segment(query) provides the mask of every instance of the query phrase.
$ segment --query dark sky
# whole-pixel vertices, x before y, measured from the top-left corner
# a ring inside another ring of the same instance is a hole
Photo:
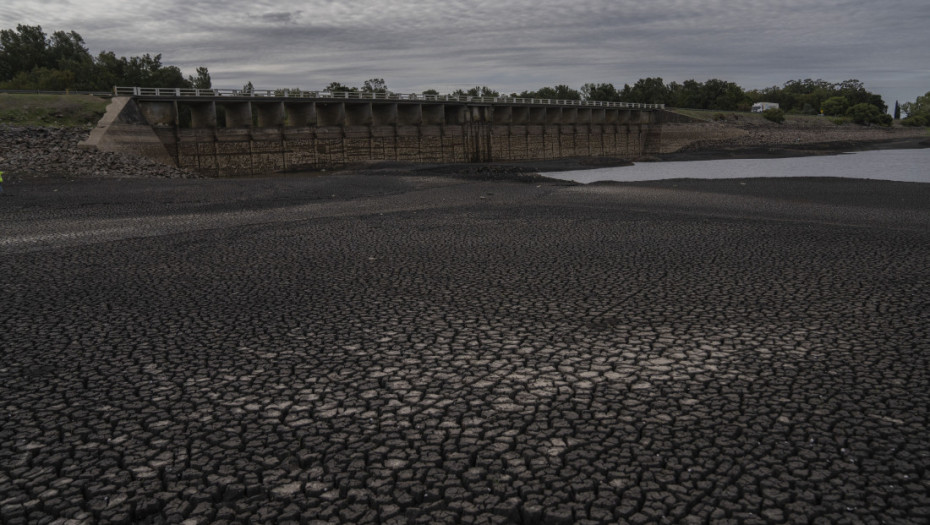
[[[562,0],[441,0],[314,0],[298,2],[255,0],[166,0],[130,3],[113,0],[5,0],[0,7],[0,28],[13,28],[18,24],[41,25],[45,31],[74,30],[83,36],[92,54],[109,49],[120,55],[162,53],[165,64],[177,65],[190,75],[199,64],[209,67],[215,87],[238,88],[249,80],[259,89],[293,87],[316,91],[333,81],[355,86],[370,78],[384,78],[392,91],[404,93],[433,88],[443,92],[484,84],[506,93],[560,84],[578,88],[586,82],[611,82],[619,87],[645,77],[662,77],[666,82],[718,78],[735,82],[747,89],[781,85],[790,79],[861,80],[869,90],[881,94],[887,103],[910,101],[930,90],[930,0],[723,1],[719,0]]]

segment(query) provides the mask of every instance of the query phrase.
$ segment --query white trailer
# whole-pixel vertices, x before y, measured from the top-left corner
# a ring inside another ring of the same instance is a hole
[[[772,102],[757,102],[751,107],[751,112],[756,113],[761,113],[769,109],[779,109],[779,104]]]

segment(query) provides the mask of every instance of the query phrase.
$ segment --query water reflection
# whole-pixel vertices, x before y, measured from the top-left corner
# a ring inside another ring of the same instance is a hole
[[[737,159],[702,161],[640,163],[630,166],[564,172],[546,173],[549,177],[585,183],[604,181],[629,182],[684,178],[711,179],[762,177],[838,177],[930,183],[930,149],[903,149],[859,152],[837,155],[772,159]]]

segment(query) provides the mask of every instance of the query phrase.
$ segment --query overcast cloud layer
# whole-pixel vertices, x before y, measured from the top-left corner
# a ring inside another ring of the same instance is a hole
[[[251,80],[256,88],[297,87],[317,91],[333,80],[355,86],[372,77],[384,78],[393,92],[418,92],[431,87],[443,92],[485,84],[506,93],[565,83],[577,89],[585,82],[633,83],[639,78],[659,76],[667,82],[718,78],[738,83],[747,89],[781,85],[790,79],[817,78],[836,82],[856,77],[889,103],[911,101],[930,90],[930,3],[926,0],[808,0],[742,0],[734,3],[721,0],[497,0],[313,0],[301,2],[222,0],[127,2],[112,0],[5,0],[0,7],[0,28],[13,28],[18,24],[41,25],[45,31],[74,30],[83,36],[92,54],[108,49],[125,56],[162,52],[164,63],[180,66],[188,75],[200,64],[209,67],[215,87],[239,87]]]

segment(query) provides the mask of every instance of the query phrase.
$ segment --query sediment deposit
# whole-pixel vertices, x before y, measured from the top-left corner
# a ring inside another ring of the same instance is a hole
[[[23,181],[0,200],[0,350],[0,521],[12,525],[53,522],[144,523],[708,523],[924,523],[929,520],[930,336],[927,326],[930,255],[930,185],[829,179],[694,181],[684,188],[662,183],[581,186],[460,180],[421,173],[418,177],[362,175],[225,180]]]

